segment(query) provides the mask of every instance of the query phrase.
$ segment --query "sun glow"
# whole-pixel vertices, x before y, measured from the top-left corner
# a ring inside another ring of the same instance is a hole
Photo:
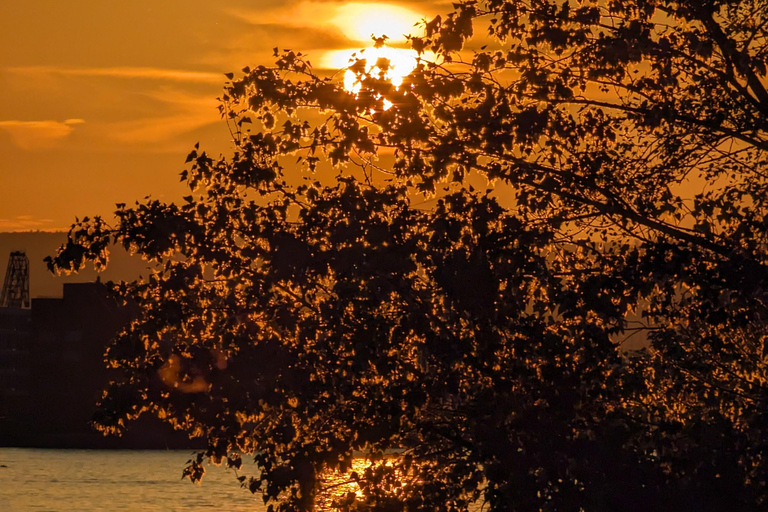
[[[414,25],[424,17],[409,9],[398,5],[377,3],[355,3],[346,4],[338,8],[337,14],[330,22],[341,29],[347,37],[359,41],[370,41],[372,37],[381,37],[386,35],[391,42],[402,42],[406,40],[405,35],[414,31]]]

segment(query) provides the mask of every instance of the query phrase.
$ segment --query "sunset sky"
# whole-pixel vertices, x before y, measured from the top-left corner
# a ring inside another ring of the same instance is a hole
[[[49,230],[66,229],[78,215],[110,214],[117,202],[131,203],[148,195],[171,201],[183,195],[179,177],[187,153],[197,141],[211,153],[228,153],[230,136],[215,107],[227,72],[236,72],[246,65],[272,64],[272,47],[289,48],[307,53],[317,69],[341,64],[351,51],[371,45],[370,32],[383,25],[393,31],[410,27],[422,18],[451,10],[448,2],[363,2],[247,0],[183,0],[114,2],[101,0],[37,1],[0,3],[0,231]],[[400,34],[387,33],[397,46]]]

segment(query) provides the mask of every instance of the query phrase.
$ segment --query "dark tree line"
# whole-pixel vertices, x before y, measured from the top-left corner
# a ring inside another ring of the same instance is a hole
[[[129,207],[119,204],[115,220],[85,219],[73,225],[69,241],[50,262],[51,269],[66,271],[106,263],[109,245],[117,243],[161,266],[149,279],[115,287],[142,312],[109,348],[108,361],[124,375],[106,391],[96,423],[106,432],[120,431],[136,416],[149,412],[207,440],[209,449],[187,468],[192,479],[201,477],[204,459],[255,469],[242,483],[281,511],[309,510],[324,491],[328,471],[346,471],[357,454],[368,457],[370,466],[349,476],[361,490],[334,501],[341,510],[463,510],[481,503],[490,511],[563,511],[764,510],[768,505],[768,351],[766,347],[768,207],[768,2],[760,0],[605,0],[599,1],[491,0],[460,2],[453,13],[425,22],[422,36],[409,38],[413,50],[432,53],[397,88],[386,79],[384,59],[372,71],[359,61],[352,66],[362,87],[355,95],[336,80],[317,74],[301,53],[276,51],[277,63],[228,76],[220,112],[234,130],[235,150],[229,157],[214,157],[196,147],[182,176],[192,193],[177,204],[151,200]],[[625,349],[632,337],[648,340],[642,350]],[[474,190],[476,180],[487,180],[487,190]]]

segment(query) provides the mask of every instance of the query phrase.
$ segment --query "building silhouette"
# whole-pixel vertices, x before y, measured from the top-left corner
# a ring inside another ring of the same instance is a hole
[[[30,399],[30,365],[31,309],[0,307],[0,425],[6,425],[8,429],[16,429],[22,426],[17,424]],[[0,443],[3,438],[3,430],[0,426]]]
[[[140,419],[123,438],[104,437],[92,427],[90,423],[103,390],[112,377],[104,362],[104,354],[109,341],[131,318],[130,309],[119,305],[108,293],[106,286],[98,282],[64,283],[62,298],[32,298],[30,307],[10,306],[0,308],[0,446],[15,446],[61,448],[177,448],[191,446],[187,437],[150,418]]]

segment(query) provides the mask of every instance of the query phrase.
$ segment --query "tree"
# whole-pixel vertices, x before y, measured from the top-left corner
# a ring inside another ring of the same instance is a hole
[[[49,263],[57,271],[77,270],[89,260],[102,267],[114,242],[161,266],[148,280],[120,285],[115,290],[138,306],[140,316],[110,347],[107,360],[124,375],[106,391],[96,423],[106,432],[117,431],[146,411],[207,440],[208,448],[186,471],[195,480],[206,458],[240,468],[243,454],[252,454],[258,470],[240,481],[279,510],[309,510],[322,494],[329,471],[348,471],[359,453],[370,462],[348,476],[360,489],[334,500],[342,510],[464,510],[482,502],[491,510],[761,510],[767,505],[768,380],[766,334],[768,211],[768,93],[766,83],[768,4],[758,0],[607,0],[601,1],[489,0],[461,2],[453,13],[424,22],[424,35],[410,38],[411,48],[437,59],[423,59],[398,88],[386,79],[387,61],[372,69],[360,60],[350,66],[361,86],[356,94],[314,71],[302,53],[278,53],[275,67],[244,68],[242,76],[228,75],[220,110],[233,129],[235,154],[215,159],[195,146],[182,177],[193,192],[180,205],[152,200],[118,208],[113,224],[97,217],[74,223],[67,243]],[[631,352],[623,345],[632,336],[647,338],[647,347]],[[476,48],[475,30],[487,29],[487,46]],[[486,179],[485,192],[469,185]]]

